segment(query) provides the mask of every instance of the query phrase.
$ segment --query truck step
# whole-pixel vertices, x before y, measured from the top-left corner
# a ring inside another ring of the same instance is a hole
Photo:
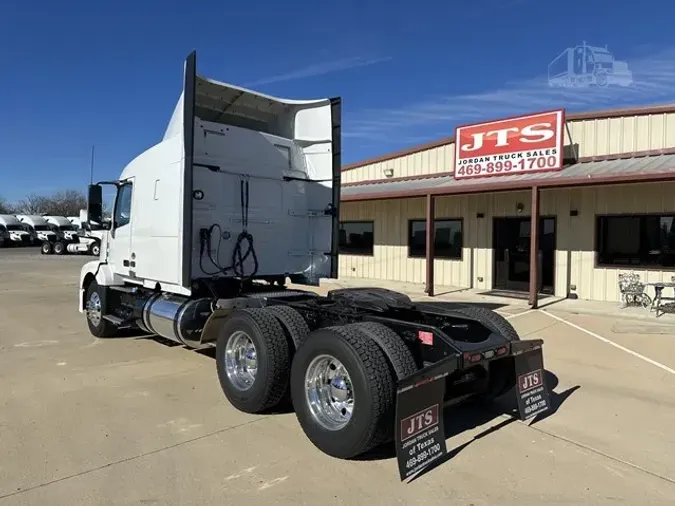
[[[130,326],[128,325],[130,325],[128,321],[113,315],[103,315],[103,319],[107,320],[115,325],[120,328],[125,328]]]
[[[134,293],[137,289],[136,287],[124,286],[110,286],[109,288],[112,290],[119,292],[126,293]]]

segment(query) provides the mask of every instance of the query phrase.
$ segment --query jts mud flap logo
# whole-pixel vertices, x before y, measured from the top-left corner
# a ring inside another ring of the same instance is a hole
[[[521,394],[533,389],[541,386],[543,382],[541,369],[518,376],[518,387]]]
[[[406,418],[401,421],[401,440],[405,441],[439,424],[439,405],[437,404]]]
[[[536,348],[515,356],[515,363],[517,383],[517,401],[520,419],[525,421],[549,410],[550,406],[549,392],[545,384],[545,370],[543,364],[543,357],[541,348]]]

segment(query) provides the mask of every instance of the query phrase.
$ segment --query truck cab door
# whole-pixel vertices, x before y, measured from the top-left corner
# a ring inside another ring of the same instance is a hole
[[[134,186],[132,177],[121,182],[117,190],[113,212],[108,249],[108,262],[112,267],[114,272],[118,275],[128,277],[133,266],[131,257],[132,235],[133,200]]]

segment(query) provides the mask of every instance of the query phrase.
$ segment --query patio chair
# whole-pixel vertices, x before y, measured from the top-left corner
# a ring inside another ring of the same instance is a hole
[[[640,281],[640,275],[635,273],[626,273],[622,274],[619,274],[619,288],[623,305],[620,307],[636,306],[651,310],[652,304],[652,299],[645,291],[645,284]]]

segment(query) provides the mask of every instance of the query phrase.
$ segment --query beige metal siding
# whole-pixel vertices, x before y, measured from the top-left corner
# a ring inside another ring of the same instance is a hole
[[[341,207],[341,221],[360,220],[374,220],[374,256],[341,255],[339,261],[339,276],[399,281],[411,283],[424,283],[426,274],[426,262],[424,258],[409,258],[408,253],[408,220],[413,219],[425,219],[426,202],[424,198],[365,202],[353,202],[343,203]],[[469,287],[470,263],[462,260],[435,260],[435,277],[437,285]],[[462,218],[466,213],[466,208],[469,197],[458,197],[454,199],[437,199],[435,211],[438,218]],[[465,246],[462,258],[471,258],[471,250]],[[463,232],[466,234],[466,224]]]
[[[597,214],[632,213],[675,213],[675,182],[625,185],[591,188],[545,190],[541,192],[541,216],[556,216],[555,296],[567,297],[570,285],[575,285],[578,296],[583,299],[619,302],[618,274],[632,270],[624,268],[596,268],[595,263],[595,220]],[[464,247],[462,261],[435,260],[435,281],[437,286],[488,289],[493,288],[493,249],[492,240],[493,218],[511,216],[530,216],[530,191],[465,196],[439,197],[436,203],[437,218],[463,218]],[[364,202],[350,202],[342,204],[341,220],[374,220],[374,257],[340,255],[340,277],[354,277],[415,283],[425,283],[425,260],[407,258],[408,219],[424,219],[425,211],[425,198]],[[669,281],[675,272],[655,270],[634,270],[646,282]],[[520,201],[525,207],[520,215],[515,208]],[[570,216],[570,210],[578,210],[578,216]],[[477,213],[484,213],[484,218],[478,218]]]
[[[570,132],[565,131],[565,145],[574,143],[579,145],[579,156],[584,157],[605,156],[609,155],[671,148],[675,148],[675,112],[666,114],[659,114],[588,120],[578,120],[566,122]]]
[[[577,143],[580,157],[598,157],[610,155],[671,148],[675,148],[675,113],[670,113],[612,118],[568,121],[565,133],[565,144]],[[454,143],[396,158],[363,166],[342,172],[342,183],[352,183],[370,180],[379,180],[386,179],[384,169],[393,169],[393,177],[406,177],[454,171]]]
[[[393,169],[393,178],[424,175],[445,172],[450,172],[454,170],[454,144],[440,146],[394,159],[367,165],[342,172],[342,183],[351,183],[369,180],[376,180],[387,179],[384,173],[385,169]]]
[[[570,267],[570,283],[576,284],[579,297],[583,299],[619,302],[618,277],[620,273],[634,272],[639,274],[644,282],[670,281],[675,272],[670,271],[622,268],[599,268],[595,266],[595,215],[603,214],[675,213],[675,183],[649,183],[643,184],[612,186],[600,188],[582,188],[568,191],[570,204],[579,211],[579,217],[569,217],[570,225],[567,230],[567,236],[559,236],[559,241],[569,247]],[[649,289],[649,294],[653,294],[653,290]]]

